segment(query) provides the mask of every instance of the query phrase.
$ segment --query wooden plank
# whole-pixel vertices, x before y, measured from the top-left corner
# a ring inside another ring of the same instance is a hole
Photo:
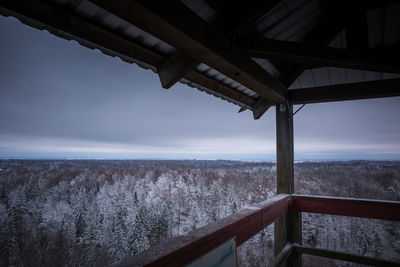
[[[346,216],[380,219],[394,221],[400,221],[400,202],[396,201],[373,200],[369,199],[344,198],[338,197],[329,197],[315,196],[299,195],[293,194],[293,203],[291,209],[293,211],[335,215]]]
[[[293,252],[293,247],[291,243],[287,243],[284,247],[274,259],[270,265],[268,266],[273,267],[278,267],[284,265],[286,261]],[[289,266],[291,266],[290,264]]]
[[[346,19],[346,15],[342,12],[348,9],[348,1],[342,0],[338,1],[322,1],[321,3],[324,11],[320,16],[319,21],[316,25],[303,39],[303,43],[323,46],[327,46],[341,31],[345,27]],[[280,64],[275,64],[281,72],[279,79],[286,87],[290,87],[290,86],[304,70],[308,68],[308,66],[304,64],[293,64],[288,67],[284,67]],[[396,3],[396,0],[379,1],[373,0],[369,0],[365,1],[362,1],[362,7],[364,10],[382,7]]]
[[[130,63],[135,62],[140,62],[151,68],[155,69],[167,60],[166,56],[155,52],[139,44],[115,34],[91,22],[86,19],[68,12],[64,9],[56,5],[47,2],[36,0],[27,1],[21,0],[0,0],[0,13],[5,16],[12,16],[17,18],[26,24],[39,29],[45,29],[58,36],[69,40],[73,39],[78,41],[82,45],[91,48],[98,48],[104,53],[119,57],[123,60]],[[236,103],[243,104],[251,109],[256,102],[255,100],[207,76],[193,70],[185,75],[188,80],[207,88],[216,93],[232,99]]]
[[[280,104],[276,106],[276,128],[277,150],[277,194],[285,193],[286,194],[290,194],[294,192],[294,155],[293,132],[293,119],[292,115],[293,111],[293,108],[291,104]]]
[[[325,1],[321,2],[322,6],[324,10],[320,16],[318,22],[314,28],[309,31],[303,39],[303,43],[315,45],[326,46],[337,36],[344,27],[345,23],[345,19],[337,15],[346,9],[346,1],[341,0],[339,1]],[[277,67],[281,72],[279,79],[285,86],[289,87],[303,72],[308,66],[303,64],[291,64],[290,66],[282,68],[282,67]],[[277,66],[281,66],[283,65],[277,64]]]
[[[376,98],[400,96],[400,78],[396,78],[394,79],[390,79],[357,83],[353,83],[316,87],[305,88],[299,89],[289,90],[289,101],[294,104],[322,103],[323,102],[339,101],[363,99]]]
[[[114,14],[162,40],[170,44],[182,52],[208,65],[234,80],[253,90],[270,101],[278,103],[284,102],[286,98],[287,88],[281,84],[278,80],[273,77],[260,66],[233,46],[229,41],[219,33],[213,29],[204,21],[182,3],[178,1],[139,1],[118,0],[114,1],[100,0],[93,0],[94,3]]]
[[[259,119],[271,106],[271,103],[266,100],[262,98],[260,98],[253,107],[253,116],[255,120]]]
[[[241,36],[236,39],[236,45],[251,57],[272,59],[271,60],[279,62],[294,62],[304,64],[313,64],[317,65],[330,64],[334,64],[337,62],[345,61],[349,59],[349,52],[345,49],[336,48],[314,45],[316,44],[304,44],[293,42],[270,39],[264,37],[254,36]],[[328,63],[332,61],[334,63]]]
[[[166,61],[161,64],[157,69],[161,84],[163,88],[168,89],[172,86],[182,78],[190,71],[200,63],[199,61],[193,59],[178,51],[168,57]]]
[[[265,13],[275,4],[282,0],[264,1],[257,0],[250,5],[247,3],[236,1],[233,2],[229,1],[209,1],[206,2],[211,5],[213,9],[217,8],[219,15],[209,23],[211,24],[229,39],[236,38],[232,37],[242,28],[254,20],[264,12]],[[158,71],[159,77],[163,88],[169,88],[181,79],[192,68],[199,64],[199,61],[187,55],[185,55],[178,50],[169,57],[167,61],[162,65]],[[268,108],[264,108],[264,112],[257,112],[257,119],[263,115]],[[220,11],[219,8],[223,8]]]
[[[302,244],[302,221],[301,212],[297,212],[289,211],[287,215],[288,217],[288,224],[289,222],[288,229],[288,240],[291,244],[292,243]],[[302,256],[301,252],[295,251],[293,251],[290,255],[290,256],[288,260],[288,265],[290,266],[294,266],[301,267],[302,265]]]
[[[292,118],[293,109],[291,104],[280,104],[276,106],[276,128],[277,150],[277,194],[292,194],[294,191],[294,155],[293,132],[293,116]],[[276,257],[291,238],[289,236],[288,229],[291,224],[287,215],[280,218],[274,225],[274,233],[275,237],[274,242],[274,253]]]
[[[356,263],[368,265],[372,266],[376,266],[399,267],[400,264],[394,262],[381,259],[364,256],[357,255],[348,253],[328,250],[323,249],[311,248],[295,244],[293,245],[294,251],[296,251],[305,254],[334,259],[339,260]]]
[[[236,44],[246,53],[251,57],[260,58],[265,58],[274,62],[302,64],[310,68],[324,67],[329,66],[334,67],[392,73],[400,73],[400,60],[394,55],[390,53],[386,54],[380,53],[379,56],[373,56],[374,49],[368,50],[360,44],[365,40],[358,41],[351,50],[320,46],[268,39],[261,37],[242,36],[237,38]],[[353,38],[357,40],[360,38]]]
[[[170,239],[157,246],[151,248],[143,252],[127,258],[118,266],[182,266],[189,263],[230,239],[236,237],[236,244],[239,246],[287,212],[290,204],[290,196],[281,194],[267,200],[247,209],[238,212],[230,216],[193,231],[188,235]]]

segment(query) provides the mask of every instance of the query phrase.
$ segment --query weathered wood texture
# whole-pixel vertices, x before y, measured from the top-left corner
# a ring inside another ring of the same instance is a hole
[[[287,215],[288,217],[288,240],[291,244],[292,243],[302,244],[302,219],[301,212],[299,212],[289,211]],[[293,251],[288,259],[288,265],[298,267],[302,266],[302,254],[297,251]]]
[[[273,104],[262,98],[261,97],[253,107],[253,116],[255,120],[259,119],[270,107]]]
[[[294,151],[293,128],[293,106],[290,104],[280,104],[276,106],[276,127],[277,149],[277,194],[285,193],[291,195],[294,191]],[[298,217],[294,212],[281,217],[281,218],[275,222],[274,229],[275,238],[274,247],[274,252],[277,256],[283,248],[287,242],[294,241],[301,243],[301,222],[299,222],[300,217]],[[298,260],[298,255],[296,254],[289,258],[288,263],[293,266],[298,266],[302,262]]]
[[[234,39],[238,31],[253,21],[263,13],[268,12],[275,4],[282,0],[266,1],[255,1],[250,4],[242,2],[218,1],[206,1],[213,8],[218,11],[218,16],[211,21],[210,24],[227,38],[230,39]],[[158,70],[159,77],[163,88],[169,88],[181,79],[186,73],[199,64],[199,61],[189,56],[184,54],[178,50],[171,55],[169,57]],[[253,115],[255,120],[259,119],[269,108],[272,104],[263,97],[259,97],[255,105],[251,104],[245,103],[248,107],[252,107]],[[222,95],[228,96],[234,94],[233,92],[227,92]],[[236,16],[232,17],[235,14],[240,14],[240,17]],[[247,108],[242,108],[241,111],[245,110]]]
[[[338,101],[362,99],[376,98],[387,97],[400,96],[400,77],[395,79],[390,79],[374,81],[355,83],[342,84],[318,87],[303,88],[299,89],[289,90],[289,100],[294,104],[299,104],[316,103]]]
[[[290,194],[294,192],[294,153],[293,130],[293,106],[290,104],[280,104],[276,106],[276,133],[277,165],[277,194],[285,193]]]
[[[169,56],[167,60],[157,68],[157,70],[161,84],[163,88],[168,89],[172,86],[182,78],[190,71],[200,63],[193,59],[178,51]]]
[[[290,196],[281,194],[258,204],[255,206],[238,212],[219,221],[198,229],[186,236],[171,239],[158,246],[149,249],[144,252],[128,258],[121,263],[120,266],[181,266],[189,263],[230,239],[236,236],[236,244],[239,246],[273,222],[278,218],[287,213],[290,205]]]
[[[179,1],[139,1],[118,0],[114,1],[100,0],[93,0],[93,2],[103,8],[162,40],[170,44],[182,52],[206,64],[222,73],[228,77],[244,85],[272,102],[281,103],[285,101],[287,88],[281,84],[278,80],[273,77],[260,66],[232,45],[232,43],[214,29],[183,4]]]
[[[393,201],[373,200],[368,199],[346,198],[335,197],[315,196],[300,195],[294,194],[292,196],[293,202],[291,207],[291,211],[302,212],[337,215],[346,216],[379,219],[394,221],[400,221],[400,202]]]
[[[334,259],[368,265],[372,266],[399,267],[400,265],[399,263],[397,263],[381,259],[364,256],[356,255],[344,252],[340,252],[327,250],[323,249],[311,248],[295,244],[293,246],[293,251],[296,252],[311,255]]]
[[[303,41],[304,44],[312,45],[327,46],[341,31],[344,27],[345,23],[345,19],[338,16],[342,11],[346,9],[346,1],[341,0],[339,1],[325,1],[321,2],[325,11],[320,15],[318,23],[304,36]],[[285,86],[289,87],[301,74],[304,70],[308,68],[307,64],[297,63],[295,64],[290,64],[288,67],[285,63],[283,69],[281,64],[277,64],[279,67],[278,68],[281,72],[279,79]]]

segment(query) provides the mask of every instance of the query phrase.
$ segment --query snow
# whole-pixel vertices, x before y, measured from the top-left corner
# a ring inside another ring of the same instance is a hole
[[[0,261],[6,265],[20,265],[26,255],[30,255],[29,260],[32,265],[107,265],[119,262],[127,257],[141,252],[152,246],[165,247],[164,241],[168,240],[178,246],[195,238],[189,234],[194,230],[232,214],[239,215],[242,209],[259,210],[258,203],[275,195],[276,181],[276,168],[275,163],[218,161],[119,161],[103,160],[33,161],[9,161],[0,161],[1,170],[0,177],[0,237],[8,253],[0,254]],[[300,162],[295,165],[295,183],[296,193],[396,200],[400,200],[400,162]],[[309,246],[350,251],[364,255],[380,257],[400,261],[400,223],[305,213],[303,217],[303,242]],[[238,248],[238,258],[241,266],[263,266],[273,257],[273,229],[271,225]],[[224,221],[219,221],[216,226]]]

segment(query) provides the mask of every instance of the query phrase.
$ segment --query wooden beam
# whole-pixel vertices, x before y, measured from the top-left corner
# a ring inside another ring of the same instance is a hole
[[[344,252],[333,251],[324,249],[312,248],[294,244],[293,247],[294,251],[305,254],[328,258],[345,261],[373,266],[399,267],[400,265],[399,263],[371,257],[352,254]]]
[[[303,39],[302,43],[315,45],[326,46],[337,36],[344,27],[345,23],[345,19],[338,16],[346,7],[346,1],[342,0],[337,1],[323,1],[320,3],[324,5],[324,10],[320,16],[319,21],[313,29],[309,31]],[[279,67],[283,65],[277,64],[278,68],[281,72],[279,79],[285,86],[289,87],[303,72],[308,66],[304,64],[294,64],[287,67],[284,64],[284,68]]]
[[[69,40],[73,39],[78,41],[82,45],[91,48],[98,48],[104,53],[119,57],[123,60],[130,63],[136,62],[140,62],[155,70],[165,64],[167,57],[151,50],[150,49],[118,35],[79,16],[68,12],[63,8],[45,1],[35,0],[28,1],[20,0],[0,0],[0,13],[5,16],[12,16],[17,18],[26,24],[39,29],[45,29],[58,36]],[[216,93],[232,99],[236,103],[243,104],[252,109],[256,102],[253,98],[247,96],[197,71],[191,70],[183,77],[203,87],[207,88]]]
[[[299,195],[293,194],[293,203],[290,211],[301,212],[305,212],[322,214],[326,214],[346,216],[379,219],[394,221],[400,221],[400,201],[389,201],[365,199],[349,198],[333,197],[317,196]]]
[[[262,58],[267,58],[279,62],[294,62],[308,64],[322,64],[321,61],[344,61],[350,57],[349,52],[344,49],[335,48],[320,46],[313,44],[303,44],[279,40],[269,39],[257,36],[241,36],[236,39],[236,45],[251,57]]]
[[[302,217],[301,212],[289,211],[287,215],[288,223],[288,240],[291,244],[292,243],[302,244]],[[301,253],[297,251],[293,251],[290,256],[288,260],[288,264],[289,266],[300,267],[302,266],[302,255]]]
[[[193,59],[178,51],[167,58],[167,60],[160,65],[157,70],[161,84],[163,88],[168,89],[172,86],[182,78],[190,71],[200,63],[199,61]]]
[[[351,50],[303,44],[278,40],[275,40],[258,37],[242,36],[237,39],[237,45],[246,53],[251,57],[262,58],[266,58],[274,62],[302,64],[308,66],[308,68],[325,67],[327,66],[343,68],[365,70],[379,72],[400,73],[400,59],[391,53],[385,54],[381,53],[377,54],[375,49],[368,50],[360,44],[364,40],[352,42],[357,42],[356,47]],[[354,38],[358,40],[360,38]]]
[[[400,96],[400,78],[396,78],[394,79],[390,79],[374,81],[333,85],[318,87],[314,87],[290,90],[289,91],[289,101],[294,104],[301,104],[316,103],[351,100],[375,98],[389,97]]]
[[[240,0],[224,0],[220,1],[212,0],[205,0],[219,15],[212,21],[210,23],[229,40],[235,42],[238,36],[239,32],[263,15],[268,12],[277,4],[282,0],[274,0],[270,1],[260,0],[253,1],[250,3]],[[256,121],[268,110],[271,105],[269,101],[262,97],[260,97],[253,109],[253,116]]]
[[[293,108],[291,104],[285,104],[280,104],[276,106],[276,129],[277,151],[277,194],[292,194],[294,191],[294,153],[293,130]],[[276,257],[284,247],[293,237],[289,235],[293,232],[290,229],[292,226],[291,216],[285,215],[275,222],[274,227],[274,253]]]
[[[271,103],[264,99],[265,98],[260,98],[253,107],[253,116],[256,121],[258,119],[271,107]]]
[[[277,160],[277,194],[285,193],[290,194],[294,192],[294,155],[293,132],[293,108],[291,104],[280,104],[276,106],[276,120]]]
[[[120,0],[113,1],[101,0],[93,0],[94,3],[107,10],[117,16],[170,44],[182,52],[206,64],[222,73],[228,77],[244,85],[272,102],[281,103],[285,101],[287,88],[263,69],[259,65],[242,53],[220,34],[213,29],[192,11],[179,1],[144,1],[140,0],[136,1]]]
[[[262,12],[266,12],[273,7],[273,5],[282,0],[266,1],[257,1],[251,5],[248,4],[241,1],[220,1],[208,0],[207,3],[214,9],[218,10],[219,15],[209,23],[216,28],[229,39],[233,39],[237,31],[260,16]],[[178,50],[172,54],[162,66],[158,70],[159,77],[163,88],[168,89],[182,78],[190,69],[195,67],[201,62],[187,55],[185,55]],[[257,111],[257,120],[268,108],[261,113]]]
[[[141,253],[126,258],[119,266],[184,266],[230,239],[235,237],[236,245],[239,246],[287,212],[290,204],[290,195],[279,195],[260,203],[250,208],[242,210],[234,214],[195,230],[187,235],[169,239],[159,245],[152,247]]]

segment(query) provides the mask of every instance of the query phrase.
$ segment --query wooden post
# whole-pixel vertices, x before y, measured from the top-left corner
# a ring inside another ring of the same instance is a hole
[[[277,149],[277,194],[290,194],[294,193],[294,151],[293,128],[293,105],[286,103],[288,104],[280,104],[276,106],[276,127]],[[275,222],[274,229],[275,238],[274,245],[274,253],[276,257],[288,242],[295,242],[301,244],[301,218],[300,214],[295,212],[283,216]],[[288,262],[290,266],[301,266],[301,256],[297,253],[296,253],[289,257]]]

